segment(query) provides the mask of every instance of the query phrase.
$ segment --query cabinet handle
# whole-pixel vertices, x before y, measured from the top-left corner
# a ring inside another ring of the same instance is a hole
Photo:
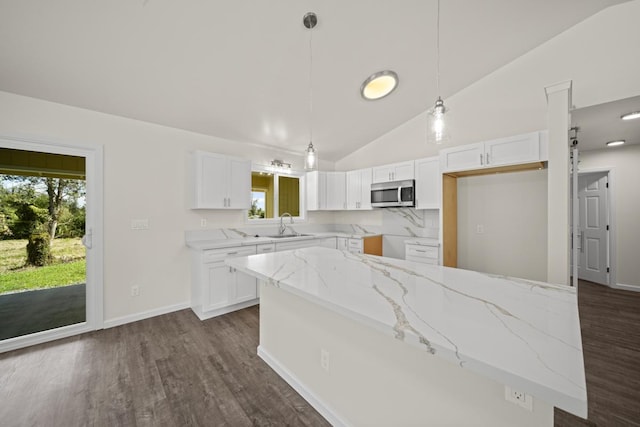
[[[228,197],[227,202],[228,200],[227,207],[230,207],[231,203],[230,202],[230,198],[229,199]]]
[[[486,163],[488,166],[490,162],[489,159],[489,153],[486,153]]]
[[[239,253],[236,251],[232,252],[227,253],[227,255],[233,255]]]
[[[426,250],[414,249],[416,252],[425,253],[426,253]]]
[[[483,160],[483,156],[481,152],[480,155],[480,159],[481,165],[484,165]]]

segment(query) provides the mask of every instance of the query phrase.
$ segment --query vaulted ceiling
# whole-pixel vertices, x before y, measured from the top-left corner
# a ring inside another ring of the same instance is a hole
[[[250,142],[302,152],[308,143],[311,126],[315,145],[324,159],[336,161],[430,107],[436,97],[436,0],[370,0],[278,1],[130,0],[89,1],[83,0],[0,0],[0,90],[242,142]],[[595,13],[622,0],[441,0],[441,94],[446,98]],[[396,71],[401,81],[393,95],[376,102],[361,100],[358,88],[368,75],[387,68]],[[320,22],[312,32],[303,27],[302,16],[310,10],[316,13]],[[310,117],[310,44],[313,51],[312,73],[313,113]]]

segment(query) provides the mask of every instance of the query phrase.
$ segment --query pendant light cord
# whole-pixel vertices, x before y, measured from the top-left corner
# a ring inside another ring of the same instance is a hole
[[[313,136],[313,87],[312,89],[313,76],[312,72],[313,68],[313,52],[312,43],[313,25],[309,29],[310,33],[309,40],[309,50],[310,54],[309,63],[309,130],[310,144],[312,144]]]
[[[441,95],[440,90],[440,0],[437,0],[437,15],[436,32],[437,30],[436,39],[437,54],[436,65],[437,92],[438,98]]]

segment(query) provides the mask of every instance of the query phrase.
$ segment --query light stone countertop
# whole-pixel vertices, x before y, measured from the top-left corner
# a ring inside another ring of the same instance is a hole
[[[187,247],[197,250],[202,250],[215,249],[271,243],[294,241],[298,241],[324,238],[337,237],[356,238],[361,239],[367,237],[379,236],[381,234],[355,234],[339,232],[316,232],[312,233],[302,233],[306,235],[300,236],[292,235],[291,237],[279,238],[275,238],[264,236],[257,237],[249,236],[242,238],[227,238],[213,239],[191,240],[186,242]]]
[[[440,246],[438,239],[428,238],[414,238],[403,241],[406,244],[410,244],[423,246],[436,247]]]
[[[460,269],[415,263],[402,260],[351,253],[333,249],[314,247],[302,249],[227,259],[226,264],[275,286],[425,350],[425,357],[441,357],[465,368],[532,395],[566,411],[587,418],[587,399],[576,289],[571,287],[493,275]]]

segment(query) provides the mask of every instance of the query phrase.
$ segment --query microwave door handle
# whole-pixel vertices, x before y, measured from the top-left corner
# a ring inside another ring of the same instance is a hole
[[[398,202],[400,203],[402,202],[401,195],[402,187],[400,186],[398,186],[398,190],[397,197]]]

